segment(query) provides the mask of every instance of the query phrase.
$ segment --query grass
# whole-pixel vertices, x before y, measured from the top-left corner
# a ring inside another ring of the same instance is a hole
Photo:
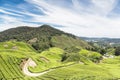
[[[35,68],[30,67],[29,69],[33,72],[38,72],[43,71],[47,69],[52,68],[59,66],[61,66],[65,65],[65,64],[61,62],[61,57],[62,59],[61,55],[62,57],[63,50],[59,48],[53,47],[55,48],[51,48],[48,50],[44,51],[40,54],[36,54],[38,55],[34,56],[34,60],[37,64],[38,62],[38,66]]]
[[[40,72],[45,70],[49,70],[47,69],[52,68],[64,65],[66,64],[62,64],[61,61],[61,55],[63,52],[63,50],[58,48],[51,48],[48,50],[44,51],[41,53],[36,53],[36,51],[31,48],[28,44],[22,42],[8,41],[10,42],[6,42],[0,43],[0,57],[1,55],[0,62],[1,63],[0,68],[1,68],[0,71],[1,75],[0,73],[0,79],[10,79],[17,78],[21,75],[23,75],[22,78],[26,76],[22,73],[22,72],[20,64],[21,64],[23,59],[32,58],[37,64],[37,66],[35,68],[29,67],[29,70],[32,72]],[[16,69],[16,71],[18,70],[19,72],[15,72]],[[26,79],[29,78],[28,76]],[[68,64],[67,62],[66,66]]]
[[[32,48],[27,44],[22,42],[16,42],[10,41],[8,42],[4,42],[0,43],[0,79],[3,80],[14,80],[12,79],[19,80],[118,80],[120,77],[120,57],[111,58],[107,59],[104,59],[101,63],[97,64],[91,62],[90,63],[88,58],[88,60],[89,64],[85,65],[80,63],[72,64],[74,65],[67,66],[66,65],[70,64],[73,62],[68,63],[64,63],[60,62],[61,58],[61,56],[64,52],[65,51],[59,48],[54,47],[42,52],[43,53],[38,53]],[[67,67],[64,67],[58,68],[41,76],[36,77],[32,77],[26,76],[22,73],[21,67],[20,65],[23,59],[27,59],[25,58],[32,58],[37,64],[38,65],[34,68],[29,67],[29,70],[32,72],[39,72],[52,68],[60,66],[65,66]],[[95,55],[97,54],[95,52],[91,52],[86,50],[81,50],[79,54],[85,54],[81,56],[83,60],[85,60],[86,63],[87,61],[85,56],[89,56],[87,57],[90,58],[92,53]]]
[[[59,47],[63,49],[67,47],[77,46],[81,46],[83,48],[88,48],[86,47],[91,48],[90,44],[89,46],[88,43],[82,40],[76,38],[75,40],[74,38],[64,35],[60,35],[62,36],[53,36],[51,40],[51,43],[55,46]]]
[[[87,65],[78,64],[68,67],[58,69],[54,71],[50,72],[49,73],[42,76],[43,79],[48,80],[50,79],[48,78],[49,79],[44,79],[49,76],[50,76],[50,77],[55,79],[58,80],[106,80],[113,79],[113,76],[105,69],[100,66],[96,65]]]
[[[102,66],[110,72],[110,74],[111,74],[115,77],[120,78],[120,57],[116,57],[113,59],[107,59],[103,60],[103,63],[99,64]]]
[[[1,62],[0,68],[1,74],[0,78],[3,79],[1,78],[6,79],[11,79],[15,78],[24,77],[24,75],[23,75],[19,65],[19,61],[22,59],[14,57],[13,57],[6,55],[0,55],[0,64]]]

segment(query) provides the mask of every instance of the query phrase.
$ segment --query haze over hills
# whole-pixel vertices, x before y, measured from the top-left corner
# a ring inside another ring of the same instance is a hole
[[[25,26],[9,29],[5,31],[1,32],[0,33],[0,38],[1,38],[0,40],[1,42],[6,41],[12,40],[13,39],[19,41],[23,41],[28,43],[32,45],[36,50],[41,51],[42,51],[51,47],[58,47],[63,49],[69,47],[74,46],[78,46],[84,48],[90,47],[90,45],[86,42],[71,34],[67,33],[64,32],[54,28],[48,25],[43,25],[39,27],[36,27],[38,28]]]
[[[88,42],[97,43],[100,45],[104,46],[107,45],[115,46],[115,47],[120,45],[120,38],[95,38],[83,37],[79,37],[82,39]]]
[[[98,37],[94,38],[90,37],[92,38],[86,37],[79,37],[81,38],[88,41],[104,41],[109,42],[120,43],[120,38],[96,38]]]

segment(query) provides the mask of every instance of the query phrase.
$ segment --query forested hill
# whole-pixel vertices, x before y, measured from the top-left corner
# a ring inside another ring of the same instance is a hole
[[[12,28],[2,32],[0,32],[0,42],[2,42],[12,40],[23,41],[28,43],[32,45],[36,50],[41,51],[51,47],[57,47],[64,48],[72,46],[79,46],[84,48],[89,47],[90,47],[87,42],[86,42],[71,34],[67,33],[64,32],[54,28],[48,25],[43,25],[39,27],[33,27],[23,26],[15,28]]]

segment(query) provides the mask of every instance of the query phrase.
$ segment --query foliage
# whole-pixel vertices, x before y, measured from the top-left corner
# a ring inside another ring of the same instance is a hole
[[[62,61],[69,62],[75,61],[79,62],[80,61],[87,64],[88,63],[91,61],[98,63],[100,63],[98,62],[102,59],[102,55],[101,54],[96,52],[90,51],[83,49],[82,49],[75,47],[69,47],[71,48],[67,48],[66,47],[65,52],[62,56]]]
[[[79,53],[81,55],[92,61],[97,63],[102,59],[102,55],[99,53],[95,52],[82,49]]]
[[[100,46],[99,44],[90,42],[88,43],[94,48],[87,49],[89,50],[97,52],[103,55],[107,53],[107,47]]]
[[[116,47],[115,50],[115,55],[118,56],[120,55],[120,46],[118,47]]]
[[[92,52],[89,56],[90,60],[96,63],[97,63],[101,62],[99,61],[102,60],[102,55],[101,54],[96,52]]]
[[[51,27],[52,26],[47,25],[43,25],[41,26],[36,28],[34,27],[30,27],[24,26],[16,28],[14,28],[1,32],[0,33],[0,42],[8,41],[10,40],[14,40],[26,42],[32,45],[34,49],[35,49],[40,52],[44,51],[45,50],[50,48],[51,47],[58,47],[63,49],[63,48],[71,46],[80,46],[85,48],[86,47],[90,47],[90,45],[88,45],[88,43],[82,40],[71,34],[66,33],[64,32]]]
[[[10,41],[8,42],[4,42],[0,43],[0,79],[3,80],[42,80],[118,80],[120,77],[119,72],[120,74],[120,58],[119,56],[111,59],[104,59],[102,63],[96,64],[93,63],[91,64],[86,65],[78,63],[75,63],[71,65],[67,66],[65,66],[72,63],[67,62],[65,63],[61,62],[62,56],[64,52],[70,52],[66,54],[70,57],[66,59],[76,61],[80,58],[80,61],[85,61],[93,59],[92,61],[97,62],[95,61],[101,58],[99,58],[100,54],[95,52],[90,51],[77,47],[73,47],[67,48],[64,50],[56,47],[50,48],[49,49],[42,52],[40,53],[42,54],[37,54],[35,50],[29,45],[23,42],[20,42]],[[61,68],[56,68],[56,69],[45,74],[41,76],[35,77],[30,77],[23,74],[20,65],[22,61],[22,60],[32,58],[37,64],[38,65],[34,68],[29,67],[29,70],[32,72],[39,72],[50,69],[51,68],[59,67]],[[15,46],[18,48],[13,48]],[[62,66],[64,66],[64,67],[60,67]],[[79,58],[74,58],[77,57]],[[73,55],[73,59],[72,57]]]

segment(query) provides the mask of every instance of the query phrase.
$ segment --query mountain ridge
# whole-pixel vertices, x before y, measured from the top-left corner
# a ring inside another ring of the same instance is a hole
[[[65,48],[71,46],[79,46],[83,48],[90,47],[90,45],[86,42],[85,41],[80,39],[76,36],[68,33],[66,33],[60,30],[54,28],[48,25],[41,25],[43,26],[35,27],[23,26],[19,27],[6,30],[2,32],[0,32],[0,38],[1,36],[0,42],[8,41],[12,39],[12,40],[16,39],[14,40],[26,42],[33,41],[31,42],[30,42],[33,47],[37,50],[38,50],[42,51],[51,47],[56,47]]]

